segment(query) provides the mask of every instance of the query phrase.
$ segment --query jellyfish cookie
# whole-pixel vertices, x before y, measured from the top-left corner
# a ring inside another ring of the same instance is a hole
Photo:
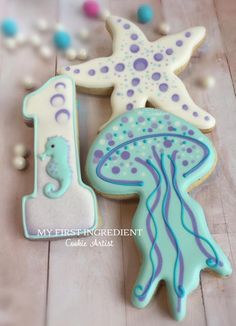
[[[24,196],[22,203],[24,232],[26,237],[30,239],[43,239],[69,237],[79,235],[86,230],[95,228],[97,223],[97,207],[96,198],[93,190],[81,181],[78,141],[78,132],[76,106],[75,83],[67,76],[59,76],[51,79],[37,91],[27,95],[24,101],[23,112],[26,123],[34,123],[34,189],[32,194]]]
[[[230,262],[209,233],[203,210],[199,204],[188,193],[189,189],[197,185],[211,173],[216,163],[216,153],[210,141],[197,129],[183,120],[173,115],[158,110],[143,108],[121,115],[104,128],[92,145],[87,159],[86,170],[90,182],[97,191],[107,196],[120,198],[138,196],[140,201],[132,222],[132,229],[142,229],[141,236],[134,237],[142,255],[142,265],[132,295],[132,303],[139,308],[145,307],[150,301],[160,281],[165,281],[174,318],[180,320],[185,317],[187,296],[199,285],[199,274],[202,269],[209,269],[223,276],[228,276],[231,272]]]
[[[143,107],[149,102],[152,106],[157,107],[174,114],[193,124],[198,128],[205,132],[209,131],[215,126],[215,119],[208,113],[196,105],[191,98],[184,84],[176,75],[184,69],[188,62],[195,48],[197,48],[203,40],[206,32],[204,27],[193,27],[179,33],[163,37],[154,42],[148,41],[140,29],[128,20],[110,15],[106,22],[107,28],[111,33],[113,40],[113,52],[111,56],[103,58],[98,58],[78,65],[70,66],[61,69],[62,72],[71,76],[82,91],[98,94],[109,94],[112,92],[111,98],[112,114],[111,120],[124,112]]]

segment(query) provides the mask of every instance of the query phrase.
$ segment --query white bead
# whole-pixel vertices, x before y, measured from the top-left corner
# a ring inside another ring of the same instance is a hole
[[[101,19],[105,21],[111,14],[110,13],[108,9],[104,9],[100,12],[99,16]]]
[[[36,83],[34,79],[30,76],[25,76],[22,81],[22,83],[25,89],[27,90],[31,90],[35,88],[36,88]]]
[[[15,145],[13,149],[14,154],[17,156],[26,157],[28,155],[28,151],[25,145],[21,143],[19,143]]]
[[[80,39],[84,41],[88,40],[90,35],[89,30],[87,28],[83,27],[84,28],[81,28],[77,34]]]
[[[49,46],[43,45],[45,46],[41,46],[39,50],[39,52],[42,58],[46,60],[50,59],[52,57],[53,53]]]
[[[213,88],[215,85],[215,81],[214,77],[210,76],[205,76],[201,78],[200,77],[199,83],[200,81],[200,84],[203,88],[208,89]]]
[[[76,59],[77,55],[77,53],[75,49],[74,48],[70,48],[66,50],[65,55],[67,59],[68,60],[72,61]]]
[[[56,32],[57,31],[60,31],[65,30],[65,26],[61,23],[57,23],[54,28]]]
[[[11,50],[11,51],[16,49],[17,45],[16,40],[15,38],[7,38],[4,40],[5,46],[7,49],[7,50]]]
[[[13,166],[18,170],[22,170],[26,168],[27,163],[25,158],[20,156],[16,156],[15,158],[14,156],[13,162]]]
[[[158,27],[158,30],[160,34],[165,35],[169,33],[170,31],[170,25],[166,22],[161,22]]]
[[[48,31],[49,27],[49,25],[47,21],[43,18],[40,18],[37,22],[36,26],[37,28],[40,32],[44,32]]]
[[[30,42],[33,46],[33,47],[37,48],[41,46],[42,42],[40,36],[37,34],[33,34],[30,38]]]
[[[79,50],[79,51],[77,56],[79,60],[86,60],[88,58],[88,54],[86,49],[83,49]]]
[[[16,38],[16,43],[19,45],[23,45],[27,43],[27,39],[26,35],[22,33],[19,33],[17,34],[15,40]]]

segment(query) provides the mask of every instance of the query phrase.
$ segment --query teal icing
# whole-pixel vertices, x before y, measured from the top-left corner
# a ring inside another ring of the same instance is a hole
[[[69,160],[69,155],[70,149],[68,141],[63,137],[56,136],[48,138],[47,142],[45,146],[45,152],[38,156],[43,161],[46,157],[50,157],[50,160],[46,167],[47,174],[51,177],[58,181],[60,187],[56,188],[52,183],[48,183],[45,185],[43,190],[45,195],[46,196],[51,199],[59,198],[67,191],[71,184],[72,180],[72,171],[70,167]]]

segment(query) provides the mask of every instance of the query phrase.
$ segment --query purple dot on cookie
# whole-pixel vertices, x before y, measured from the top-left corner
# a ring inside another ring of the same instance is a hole
[[[137,173],[137,168],[133,167],[131,170],[131,171],[133,174]]]
[[[144,117],[140,116],[139,118],[138,116],[138,122],[144,122],[145,121]]]
[[[165,83],[163,83],[159,85],[159,88],[161,92],[166,92],[168,89],[168,85]]]
[[[138,45],[134,44],[133,43],[130,47],[130,51],[133,53],[137,53],[139,50],[140,49]]]
[[[189,38],[191,35],[191,33],[190,32],[186,32],[185,35],[185,37]]]
[[[154,58],[156,61],[160,61],[163,60],[163,55],[160,53],[156,53],[154,56]]]
[[[118,174],[120,172],[120,168],[118,166],[114,166],[112,169],[112,173],[114,174]]]
[[[152,79],[156,81],[157,81],[161,78],[161,74],[158,72],[156,72],[152,74]]]
[[[194,131],[190,129],[188,132],[189,135],[193,135],[194,133]]]
[[[132,89],[129,89],[127,92],[127,96],[129,97],[133,96],[134,92]]]
[[[192,153],[192,149],[191,148],[187,148],[187,153]]]
[[[66,67],[65,68],[66,71],[70,71],[70,67],[68,66]]]
[[[136,34],[132,34],[131,37],[132,40],[137,40],[138,39],[138,35]]]
[[[112,139],[112,134],[111,133],[107,133],[105,137],[106,137],[107,141],[108,140]]]
[[[128,24],[124,24],[124,26],[123,26],[125,30],[126,28],[126,30],[130,28],[130,25]]]
[[[164,117],[164,119],[169,120],[170,118],[171,117],[167,114],[165,114]]]
[[[135,60],[133,65],[135,70],[140,71],[142,71],[146,69],[148,65],[148,63],[146,59],[144,58],[139,58]]]
[[[182,107],[183,110],[187,111],[189,109],[187,105],[185,104],[183,104]]]
[[[90,69],[88,72],[88,73],[90,76],[94,76],[95,74],[96,73],[94,69]]]
[[[177,94],[173,94],[172,97],[172,101],[177,102],[179,101],[179,95]]]
[[[194,111],[193,114],[194,117],[198,117],[199,113],[198,115],[198,112]]]
[[[103,156],[103,152],[100,150],[96,150],[94,154],[95,157],[97,158],[101,158]]]
[[[108,143],[109,146],[112,146],[116,143],[112,140],[110,140]]]
[[[127,151],[123,151],[125,152],[122,152],[121,157],[124,161],[125,160],[129,159],[130,155],[131,154]]]
[[[99,70],[103,73],[107,73],[109,70],[108,66],[104,66]]]
[[[79,74],[80,73],[80,69],[75,69],[74,72],[75,74]]]
[[[128,118],[126,117],[122,117],[121,121],[124,123],[127,123],[128,122]]]
[[[152,123],[151,127],[153,128],[157,128],[157,123]]]
[[[128,132],[128,137],[131,138],[133,137],[133,132],[131,131]]]
[[[209,116],[205,116],[204,118],[207,122],[208,120],[209,122],[210,118]]]
[[[129,111],[133,109],[133,104],[132,103],[128,103],[126,107],[128,109],[126,110],[130,110]]]
[[[183,45],[183,41],[181,40],[177,40],[176,44],[179,48],[180,47]]]
[[[182,162],[183,166],[187,166],[188,165],[188,161],[186,160],[185,160]]]
[[[140,82],[140,79],[138,78],[133,78],[132,80],[132,84],[133,86],[137,86]]]
[[[121,72],[125,69],[125,65],[122,63],[118,63],[117,65],[116,63],[115,69],[116,71]]]
[[[166,54],[169,55],[173,54],[173,49],[169,48],[166,50]]]
[[[165,140],[164,143],[163,143],[166,148],[170,148],[172,146],[172,142],[169,140]]]

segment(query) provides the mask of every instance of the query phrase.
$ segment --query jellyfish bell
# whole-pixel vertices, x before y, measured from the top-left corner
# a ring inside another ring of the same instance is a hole
[[[201,206],[188,194],[188,190],[202,181],[214,168],[216,160],[216,153],[209,139],[197,129],[176,116],[154,109],[144,108],[134,110],[120,116],[108,124],[98,136],[90,149],[87,160],[86,169],[90,182],[97,191],[105,195],[120,198],[138,195],[140,200],[132,222],[132,228],[142,230],[141,236],[135,238],[136,243],[140,250],[143,258],[140,272],[133,290],[132,299],[133,304],[140,308],[145,307],[150,301],[160,281],[165,280],[174,317],[179,320],[183,318],[185,314],[187,295],[196,288],[199,283],[199,274],[202,269],[209,268],[222,275],[229,275],[232,269],[226,257],[210,235]]]

